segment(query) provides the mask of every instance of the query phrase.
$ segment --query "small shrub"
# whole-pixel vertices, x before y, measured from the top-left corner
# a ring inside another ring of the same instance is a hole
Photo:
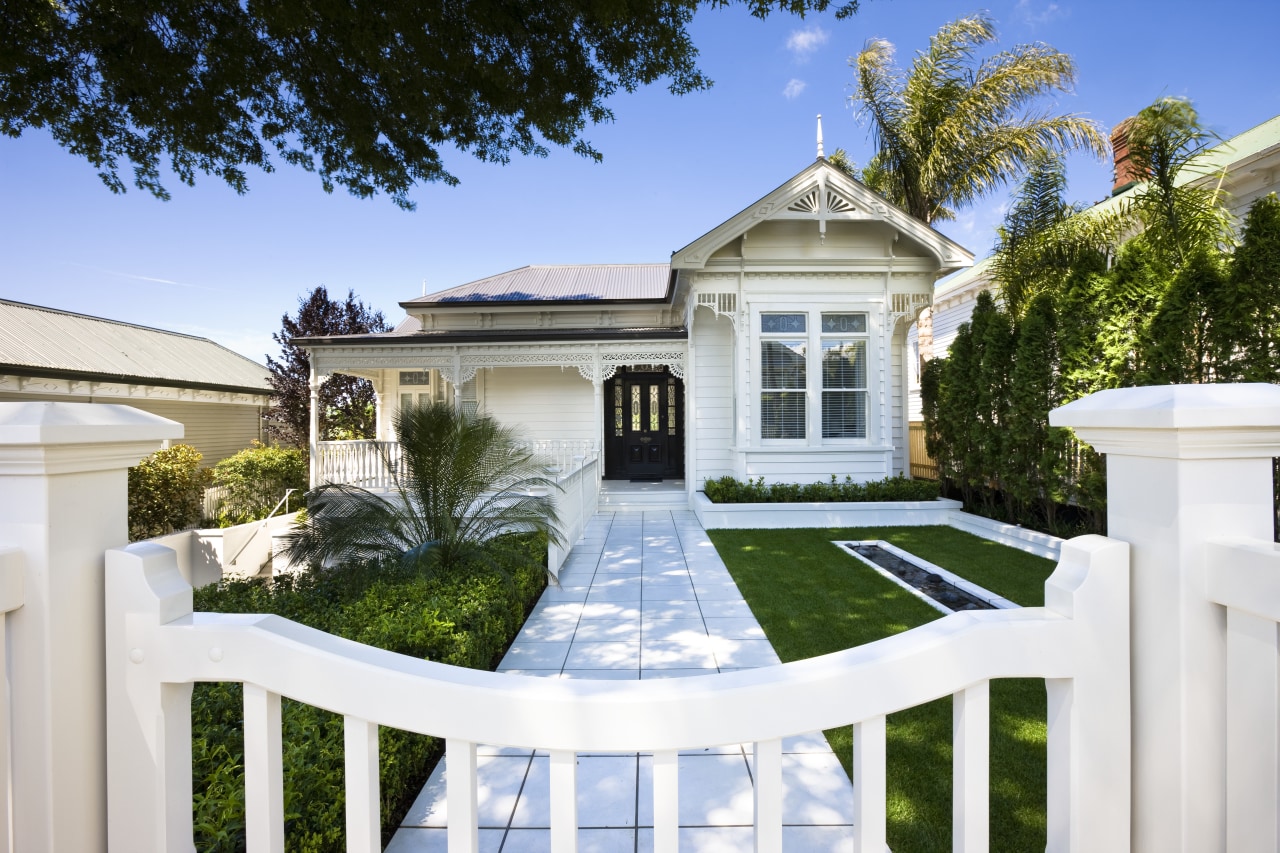
[[[506,572],[479,563],[429,575],[395,561],[360,564],[267,579],[232,580],[195,591],[195,610],[234,613],[273,613],[336,635],[406,655],[472,668],[490,669],[499,661],[546,584],[545,567],[530,563],[528,556],[546,552],[546,540],[539,535],[511,536],[495,544],[489,554]],[[320,853],[344,851],[344,796],[343,719],[329,712],[287,699],[282,703],[282,727],[287,850]],[[244,850],[243,692],[239,683],[196,684],[192,700],[194,805],[197,849],[204,851]],[[381,805],[384,845],[412,803],[443,747],[435,738],[382,727],[379,734]]]
[[[218,463],[213,469],[213,483],[225,490],[218,512],[218,525],[224,527],[258,520],[266,517],[290,488],[296,489],[298,502],[302,503],[302,494],[307,488],[308,475],[306,457],[300,449],[266,446],[255,441],[252,446]]]
[[[155,452],[128,470],[128,520],[130,541],[135,541],[168,534],[197,525],[201,519],[203,493],[209,482],[209,471],[199,467],[203,455],[190,445],[180,444]]]
[[[763,477],[741,482],[730,475],[705,481],[704,490],[709,500],[715,503],[871,502],[926,501],[939,497],[939,487],[936,481],[910,480],[901,475],[864,483],[856,482],[848,475],[841,481],[833,474],[828,482],[802,484],[792,483],[779,483],[765,484]]]

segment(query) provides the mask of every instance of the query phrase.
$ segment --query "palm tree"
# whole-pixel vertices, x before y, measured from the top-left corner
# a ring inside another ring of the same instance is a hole
[[[904,75],[893,62],[894,46],[884,39],[871,40],[850,63],[856,69],[854,104],[869,123],[877,152],[862,173],[866,184],[926,223],[955,218],[955,210],[1012,181],[1036,153],[1084,148],[1102,158],[1109,146],[1095,122],[1077,115],[1051,115],[1033,108],[1035,100],[1050,93],[1070,91],[1076,75],[1072,58],[1044,44],[1022,45],[978,61],[976,51],[997,38],[991,17],[980,13],[944,25]]]
[[[998,241],[990,263],[991,277],[999,286],[1004,305],[1015,320],[1021,319],[1038,293],[1055,290],[1073,273],[1082,269],[1102,271],[1106,257],[1118,246],[1126,226],[1124,218],[1112,211],[1092,209],[1065,201],[1066,176],[1063,158],[1056,152],[1043,152],[1031,158],[1026,175],[1020,184],[1002,224],[998,229]]]
[[[394,419],[402,455],[393,465],[388,454],[383,460],[392,472],[393,492],[385,496],[347,484],[325,484],[309,492],[306,521],[286,539],[286,553],[293,562],[310,565],[332,565],[350,561],[393,560],[430,570],[453,568],[474,557],[486,561],[490,548],[508,534],[540,532],[561,543],[553,499],[547,494],[558,487],[513,430],[488,417],[464,414],[445,402],[401,408]]]
[[[1143,226],[1142,238],[1156,254],[1157,259],[1174,271],[1197,255],[1216,252],[1234,243],[1234,235],[1221,184],[1222,171],[1213,169],[1202,156],[1219,139],[1203,127],[1191,102],[1185,98],[1163,97],[1155,101],[1126,123],[1130,159],[1136,172],[1145,177],[1145,183],[1136,191],[1129,211]]]

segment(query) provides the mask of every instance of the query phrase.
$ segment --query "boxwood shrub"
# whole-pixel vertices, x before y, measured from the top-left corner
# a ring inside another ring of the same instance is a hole
[[[848,475],[840,482],[833,473],[829,481],[803,484],[795,483],[765,483],[763,477],[742,481],[730,476],[705,480],[704,492],[712,503],[853,502],[929,501],[939,497],[939,487],[936,481],[911,480],[899,475],[881,480],[862,483],[853,481]]]
[[[268,579],[232,580],[195,591],[196,611],[239,613],[273,613],[336,635],[407,655],[470,668],[492,669],[499,661],[546,584],[544,569],[530,563],[528,556],[545,555],[545,539],[538,536],[511,537],[496,549],[498,563],[507,568],[506,574],[478,565],[432,577],[395,565],[359,565]],[[282,710],[286,847],[291,851],[345,851],[343,717],[285,698]],[[197,848],[203,851],[245,850],[242,689],[238,683],[214,683],[195,686],[192,704],[194,812]],[[438,739],[382,727],[379,738],[383,839],[385,844],[418,793],[443,749]]]

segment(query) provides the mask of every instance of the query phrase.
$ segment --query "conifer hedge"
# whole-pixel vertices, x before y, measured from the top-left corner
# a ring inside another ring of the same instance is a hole
[[[971,509],[1052,532],[1105,531],[1105,470],[1102,457],[1073,438],[1069,431],[1048,426],[1048,410],[1099,390],[1129,386],[1217,382],[1277,382],[1280,375],[1280,203],[1274,194],[1258,200],[1247,215],[1238,248],[1201,248],[1174,264],[1140,236],[1123,244],[1110,264],[1101,252],[1079,257],[1062,269],[1056,287],[1042,288],[1016,317],[986,292],[980,294],[970,321],[961,326],[946,358],[929,361],[920,379],[927,452],[937,461],[945,489],[958,494]],[[1070,507],[1071,522],[1064,521],[1063,507]]]

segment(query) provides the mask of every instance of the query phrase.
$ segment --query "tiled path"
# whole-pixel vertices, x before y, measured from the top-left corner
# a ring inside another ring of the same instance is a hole
[[[499,668],[503,671],[559,678],[642,679],[699,675],[778,663],[778,659],[695,515],[687,510],[597,514],[561,571],[561,589],[548,588]],[[680,760],[680,850],[701,853],[733,853],[752,849],[752,782],[749,744],[681,753]],[[652,757],[645,754],[579,755],[578,782],[579,850],[585,853],[637,853],[652,849]],[[489,853],[529,853],[549,850],[549,759],[546,753],[479,747],[480,849]],[[784,847],[806,853],[852,850],[852,786],[821,733],[784,740]],[[444,765],[442,761],[386,850],[390,853],[446,850]]]

